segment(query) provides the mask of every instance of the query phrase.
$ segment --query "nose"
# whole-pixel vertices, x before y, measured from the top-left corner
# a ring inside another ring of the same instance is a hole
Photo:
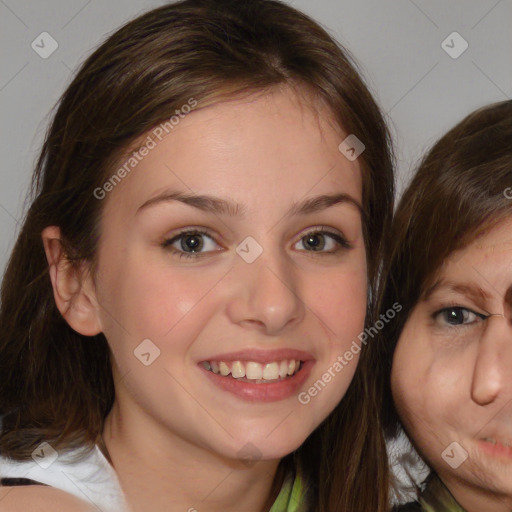
[[[300,270],[294,269],[290,261],[278,250],[274,251],[264,250],[261,256],[252,263],[248,263],[241,258],[236,261],[231,277],[232,283],[230,296],[227,305],[227,314],[232,322],[241,326],[257,329],[268,335],[277,335],[287,328],[301,322],[305,314],[305,305],[301,296],[304,292],[301,288]]]
[[[509,320],[501,315],[492,315],[486,320],[487,324],[480,340],[473,372],[471,392],[473,401],[481,405],[487,405],[495,401],[499,396],[512,388],[512,376],[510,372],[512,365],[512,330]]]

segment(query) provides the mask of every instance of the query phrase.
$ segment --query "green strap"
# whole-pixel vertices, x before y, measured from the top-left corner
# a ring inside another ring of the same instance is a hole
[[[425,512],[465,512],[465,510],[458,504],[453,496],[437,476],[434,476],[428,484],[426,489],[422,494],[420,501],[422,508]]]
[[[288,477],[285,481],[281,490],[277,498],[269,512],[307,512],[307,505],[304,493],[304,487],[301,478],[297,476],[292,482],[291,477]]]

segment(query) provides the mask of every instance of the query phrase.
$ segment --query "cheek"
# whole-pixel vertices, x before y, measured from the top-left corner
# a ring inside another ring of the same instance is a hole
[[[429,421],[429,417],[434,417],[439,411],[438,409],[441,405],[441,398],[436,390],[437,386],[436,381],[431,379],[433,362],[431,355],[425,347],[424,341],[420,335],[414,335],[411,329],[405,327],[396,347],[394,355],[391,376],[391,387],[396,408],[403,423],[408,427],[416,428],[418,422],[425,420]],[[433,394],[439,399],[428,405],[429,398]]]
[[[114,328],[121,327],[125,332],[121,333],[124,337],[127,331],[136,337],[164,339],[184,317],[191,314],[200,322],[201,317],[208,315],[208,301],[202,300],[208,291],[212,289],[219,279],[217,273],[199,271],[188,268],[182,268],[172,265],[139,262],[133,257],[122,265],[103,269],[104,278],[102,292],[109,311],[115,317]],[[107,323],[112,324],[112,319],[107,318]]]
[[[422,452],[431,460],[436,460],[447,445],[457,437],[457,431],[469,414],[464,410],[466,380],[461,371],[467,361],[459,354],[447,354],[439,347],[433,347],[427,338],[418,333],[412,334],[410,330],[400,338],[395,351],[391,376],[391,389],[398,414],[407,431]]]
[[[428,338],[419,333],[412,338],[402,336],[397,345],[394,356],[391,377],[391,385],[394,399],[397,404],[403,403],[406,407],[410,408],[419,415],[432,416],[443,413],[447,414],[455,409],[462,399],[472,367],[471,362],[466,354],[437,347],[429,342]]]
[[[349,345],[364,329],[367,300],[367,281],[365,268],[361,266],[350,271],[344,271],[323,276],[321,280],[313,277],[308,280],[307,289],[315,289],[315,293],[310,294],[313,299],[310,307],[317,315],[325,329],[328,337],[338,350]]]

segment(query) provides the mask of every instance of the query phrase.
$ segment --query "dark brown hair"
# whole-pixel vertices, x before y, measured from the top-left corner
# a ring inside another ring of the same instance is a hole
[[[422,296],[437,280],[444,261],[455,251],[466,247],[505,218],[512,215],[512,100],[491,105],[476,111],[468,116],[442,137],[425,156],[410,184],[403,194],[394,217],[389,254],[387,255],[383,275],[385,286],[381,308],[382,312],[395,302],[402,304],[402,309],[393,322],[389,323],[382,332],[381,357],[385,361],[383,414],[386,432],[393,437],[399,431],[399,421],[393,403],[390,386],[390,379],[393,355],[399,336],[408,317]]]
[[[86,338],[71,329],[56,308],[41,238],[43,228],[53,225],[60,227],[64,240],[64,248],[70,263],[95,262],[103,203],[92,193],[110,177],[116,164],[138,137],[162,122],[193,97],[199,106],[243,94],[264,91],[284,84],[307,90],[328,106],[338,127],[348,134],[355,134],[367,147],[359,158],[363,171],[364,232],[370,284],[367,321],[373,322],[376,278],[383,246],[383,234],[388,231],[393,204],[393,174],[389,135],[381,113],[346,52],[314,21],[287,5],[275,0],[187,0],[150,11],[119,29],[86,60],[60,100],[35,169],[30,206],[3,278],[0,317],[2,335],[0,342],[0,414],[4,414],[0,443],[0,453],[16,460],[28,459],[33,449],[45,439],[58,450],[97,443],[115,396],[107,342],[103,334]],[[387,465],[384,445],[376,412],[379,406],[377,386],[373,378],[371,352],[363,348],[360,364],[349,390],[333,414],[313,433],[299,450],[282,461],[303,469],[317,495],[315,511],[384,511],[387,507]]]

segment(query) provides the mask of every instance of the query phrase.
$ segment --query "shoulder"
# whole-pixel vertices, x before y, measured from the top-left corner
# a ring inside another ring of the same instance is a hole
[[[62,490],[51,487],[36,485],[29,486],[0,487],[0,512],[25,512],[29,511],[48,512],[97,512],[97,508],[87,502],[76,497]]]

